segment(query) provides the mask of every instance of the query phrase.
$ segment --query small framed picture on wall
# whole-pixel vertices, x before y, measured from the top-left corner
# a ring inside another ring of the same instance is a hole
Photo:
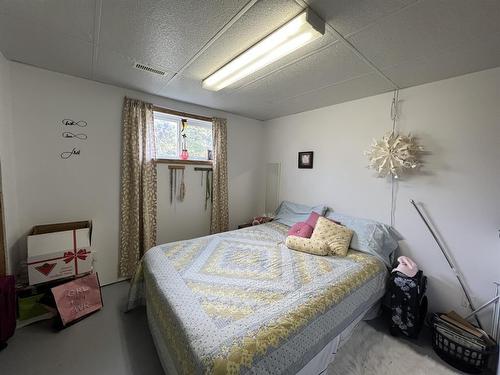
[[[313,167],[313,151],[309,151],[305,152],[299,152],[298,155],[298,168],[303,169],[312,169]]]

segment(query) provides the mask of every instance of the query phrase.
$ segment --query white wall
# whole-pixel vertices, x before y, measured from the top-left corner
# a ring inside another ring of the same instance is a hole
[[[253,217],[262,214],[264,210],[265,178],[263,166],[265,162],[264,149],[264,131],[263,124],[259,121],[231,115],[225,115],[228,119],[228,159],[229,191],[230,195],[229,204],[230,224],[232,228],[236,228],[238,224],[246,223]],[[175,200],[170,206],[170,180],[168,168],[164,165],[159,167],[158,174],[158,194],[159,198],[158,211],[158,225],[161,229],[158,233],[158,242],[163,243],[191,238],[206,235],[209,231],[210,209],[205,210],[205,181],[201,182],[201,172],[194,172],[194,166],[186,166],[185,172],[186,192],[186,199],[182,202]],[[180,178],[180,170],[177,177]]]
[[[402,247],[403,251],[414,258],[429,277],[429,295],[432,310],[455,308],[462,311],[463,298],[456,280],[440,252],[409,202],[410,198],[423,202],[437,229],[450,249],[473,292],[477,305],[493,297],[493,281],[500,281],[500,241],[497,234],[500,224],[500,201],[498,197],[500,182],[500,68],[498,68],[403,90],[399,93],[402,100],[399,130],[417,135],[430,154],[425,157],[425,166],[420,173],[399,183],[396,208],[396,227],[406,240]],[[372,171],[366,168],[367,160],[363,153],[374,138],[378,138],[391,129],[389,110],[393,93],[385,94],[267,121],[267,161],[282,163],[280,198],[312,204],[325,203],[339,212],[390,222],[391,187],[389,180],[375,178]],[[297,169],[297,151],[314,151],[314,170]],[[485,313],[484,320],[489,322],[490,315]]]
[[[21,244],[20,249],[12,257],[15,263],[25,258],[25,235],[34,224],[86,219],[93,219],[93,246],[98,252],[97,269],[103,284],[117,280],[121,130],[122,101],[124,96],[139,98],[164,107],[202,115],[226,117],[228,121],[228,143],[230,210],[231,227],[235,227],[239,223],[263,211],[264,193],[263,175],[260,170],[264,160],[259,148],[262,143],[264,131],[262,122],[226,113],[94,82],[11,62],[14,130],[14,154],[16,162],[19,227],[17,234]],[[200,202],[198,171],[196,175],[189,166],[186,171],[187,191],[186,201],[170,208],[168,192],[168,174],[166,165],[161,165],[159,175],[159,241],[167,241],[208,234],[208,215],[204,213]],[[89,135],[86,142],[68,140],[61,137],[62,128],[61,121],[66,118],[88,121],[88,126],[83,130]],[[61,152],[70,150],[75,146],[81,147],[81,156],[63,161],[59,156]]]
[[[18,228],[16,188],[15,181],[15,163],[12,152],[13,151],[12,144],[13,140],[12,127],[12,110],[11,91],[12,89],[10,64],[0,52],[0,191],[2,192],[4,203],[4,217],[9,219],[5,221],[5,242],[7,254],[7,271],[11,270],[9,254],[17,249],[17,232]]]

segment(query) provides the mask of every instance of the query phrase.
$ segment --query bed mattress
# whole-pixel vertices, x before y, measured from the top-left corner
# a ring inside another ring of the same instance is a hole
[[[298,372],[346,328],[384,294],[387,272],[382,262],[370,255],[350,250],[346,257],[317,256],[290,250],[283,244],[289,227],[276,223],[268,223],[262,225],[205,237],[158,246],[147,252],[131,286],[129,308],[144,301],[147,306],[149,323],[163,364],[168,373],[191,374],[294,374]]]

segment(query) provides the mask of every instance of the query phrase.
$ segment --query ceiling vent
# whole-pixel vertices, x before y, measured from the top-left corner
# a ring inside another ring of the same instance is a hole
[[[134,67],[137,69],[151,73],[163,76],[167,73],[166,72],[162,70],[146,65],[139,63],[135,63]]]

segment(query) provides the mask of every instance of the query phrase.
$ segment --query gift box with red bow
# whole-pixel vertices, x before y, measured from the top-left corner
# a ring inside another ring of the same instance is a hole
[[[91,249],[91,221],[78,222],[43,225],[35,226],[28,238],[28,258],[27,262],[29,281],[30,285],[42,283],[73,276],[81,275],[92,271],[93,259],[93,253]]]

